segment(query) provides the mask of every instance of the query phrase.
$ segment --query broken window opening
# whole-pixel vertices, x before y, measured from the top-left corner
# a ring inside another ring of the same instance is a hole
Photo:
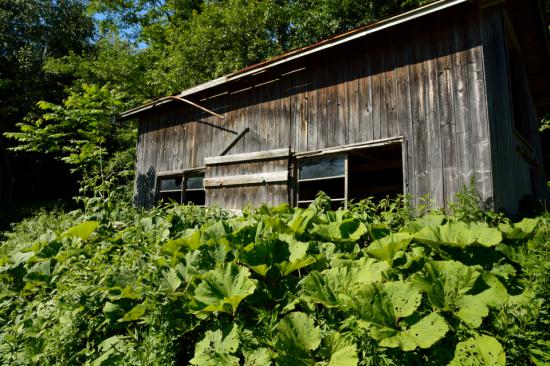
[[[388,197],[394,197],[403,193],[403,175],[402,146],[400,142],[383,146],[369,147],[349,151],[335,155],[312,158],[298,159],[297,196],[298,194],[298,207],[307,207],[314,199],[321,190],[331,198],[333,209],[343,206],[347,207],[348,202],[371,198],[375,201]]]

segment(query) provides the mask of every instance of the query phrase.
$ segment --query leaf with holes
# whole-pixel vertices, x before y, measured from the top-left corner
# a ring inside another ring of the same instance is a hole
[[[465,341],[458,343],[455,350],[455,356],[448,366],[506,366],[506,356],[503,347],[495,338],[484,335],[477,335],[474,337],[470,338]]]

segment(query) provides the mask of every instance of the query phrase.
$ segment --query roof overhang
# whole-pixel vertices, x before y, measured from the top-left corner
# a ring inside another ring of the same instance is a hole
[[[173,96],[181,98],[190,96],[227,83],[240,80],[245,77],[257,74],[264,71],[281,65],[346,43],[416,19],[461,4],[469,2],[473,2],[473,0],[439,0],[397,15],[386,18],[370,24],[330,38],[321,41],[305,47],[290,51],[274,58],[245,68],[233,73],[198,85],[194,87],[189,88]],[[172,102],[173,98],[164,97],[124,112],[118,116],[122,119],[134,118],[139,114],[159,106]]]

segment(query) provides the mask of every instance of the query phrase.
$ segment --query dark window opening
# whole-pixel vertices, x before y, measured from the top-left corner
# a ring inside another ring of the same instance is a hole
[[[184,203],[192,203],[198,206],[205,206],[205,191],[203,182],[204,178],[204,173],[197,173],[193,174],[186,175],[185,182]]]
[[[349,186],[348,190],[349,194],[348,200],[352,199],[355,201],[372,197],[377,201],[386,197],[394,197],[403,193],[403,168],[401,144],[394,144],[381,147],[371,148],[350,152],[348,159],[348,182]]]
[[[319,191],[325,192],[332,199],[333,209],[342,205],[346,206],[350,200],[358,201],[369,197],[377,201],[387,197],[394,197],[403,193],[403,175],[402,144],[390,144],[385,146],[365,148],[351,151],[328,157],[300,159],[298,163],[298,207],[306,207],[312,202]]]
[[[166,203],[173,201],[177,203],[192,203],[198,206],[205,206],[205,192],[203,183],[204,173],[194,173],[186,173],[165,177],[159,177],[157,181],[157,201]]]
[[[158,201],[167,203],[173,201],[181,204],[182,196],[182,187],[183,177],[181,174],[176,176],[164,177],[158,178],[157,187],[158,185]]]

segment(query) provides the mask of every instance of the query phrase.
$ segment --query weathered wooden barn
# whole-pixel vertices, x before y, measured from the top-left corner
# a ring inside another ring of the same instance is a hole
[[[236,209],[251,205],[288,203],[301,206],[309,204],[320,189],[329,194],[336,205],[370,196],[379,197],[402,193],[418,198],[428,194],[433,206],[445,208],[458,192],[473,179],[484,199],[493,199],[497,208],[516,213],[523,199],[543,197],[545,190],[540,141],[537,129],[537,118],[550,111],[550,58],[546,31],[539,2],[535,0],[482,1],[460,0],[441,0],[289,53],[125,112],[120,118],[139,118],[135,196],[136,206],[151,207],[159,198]]]

